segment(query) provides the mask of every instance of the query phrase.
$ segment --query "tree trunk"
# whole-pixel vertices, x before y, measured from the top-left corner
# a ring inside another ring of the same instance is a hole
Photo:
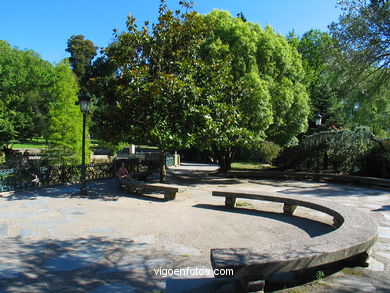
[[[159,182],[161,183],[165,183],[166,181],[166,150],[161,150],[160,148],[160,177]]]
[[[323,164],[323,169],[326,170],[328,169],[329,165],[329,159],[328,155],[327,150],[324,151]]]
[[[219,165],[219,172],[225,172],[232,169],[231,168],[232,160],[233,160],[235,153],[235,151],[233,147],[228,147],[230,148],[222,149],[217,149],[214,151]]]

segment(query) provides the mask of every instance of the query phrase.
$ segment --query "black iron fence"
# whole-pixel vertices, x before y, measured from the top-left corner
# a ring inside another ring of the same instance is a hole
[[[80,181],[81,171],[81,165],[67,165],[65,166],[46,166],[40,167],[18,168],[0,170],[0,192],[9,191],[26,188],[37,186],[43,186],[68,183],[76,183]],[[105,163],[101,164],[90,164],[86,165],[86,179],[88,180],[110,178],[114,177],[116,174],[116,166],[112,163]],[[127,165],[128,170],[130,174],[151,174],[155,166],[151,161],[131,160],[131,163]]]

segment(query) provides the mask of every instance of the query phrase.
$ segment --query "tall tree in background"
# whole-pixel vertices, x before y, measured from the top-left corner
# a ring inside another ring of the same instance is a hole
[[[375,135],[384,136],[389,135],[388,130],[390,126],[390,92],[389,88],[390,82],[390,38],[390,3],[386,0],[369,0],[352,1],[344,0],[339,2],[344,12],[340,17],[338,23],[330,24],[330,31],[336,42],[340,51],[332,68],[334,75],[341,84],[340,93],[344,100],[344,110],[350,119],[350,126],[368,125]]]
[[[81,137],[82,117],[79,109],[76,105],[78,88],[76,77],[67,62],[62,62],[54,66],[48,62],[41,59],[38,54],[32,51],[22,51],[12,47],[4,41],[0,41],[0,148],[14,140],[24,140],[43,136],[49,143],[49,153],[55,154],[55,160],[51,163],[78,163],[81,159]]]
[[[290,33],[287,38],[290,44],[297,49],[302,56],[302,62],[306,75],[304,80],[310,99],[310,107],[309,132],[317,132],[318,128],[314,123],[314,118],[317,113],[322,115],[324,124],[322,128],[328,128],[332,126],[340,127],[346,125],[346,115],[343,110],[343,99],[339,96],[340,82],[333,70],[333,63],[337,53],[332,37],[326,32],[313,29],[303,34],[301,37],[296,36],[294,32]]]
[[[90,78],[92,62],[96,54],[97,47],[95,47],[92,41],[88,40],[87,41],[83,35],[73,35],[68,39],[66,51],[70,53],[71,57],[70,56],[69,61],[72,67],[73,71],[77,77],[81,90],[86,91],[89,78]]]
[[[361,0],[357,1],[347,0],[342,0],[337,3],[342,7],[344,12],[340,17],[338,23],[332,23],[330,26],[330,31],[342,51],[344,52],[343,57],[356,68],[355,75],[351,76],[355,82],[360,82],[368,78],[376,72],[375,83],[372,79],[374,89],[378,86],[387,81],[390,73],[390,2],[387,0]]]
[[[24,51],[13,48],[5,41],[0,41],[0,133],[0,147],[9,144],[13,139],[24,140],[39,136],[45,136],[48,109],[48,105],[53,99],[50,93],[50,89],[53,83],[53,68],[50,63],[41,59],[38,54],[32,51]]]
[[[47,151],[50,155],[51,164],[80,164],[81,160],[82,114],[79,108],[75,103],[78,99],[78,87],[76,79],[67,62],[63,61],[54,67],[55,77],[54,85],[51,89],[51,93],[55,98],[50,105],[48,125],[48,129],[49,147]],[[86,162],[89,162],[89,140],[86,138]]]

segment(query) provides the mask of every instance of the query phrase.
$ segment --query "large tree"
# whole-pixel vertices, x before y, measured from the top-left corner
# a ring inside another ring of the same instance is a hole
[[[227,12],[215,11],[206,16],[201,16],[193,12],[182,13],[169,11],[162,1],[159,20],[150,34],[146,26],[139,30],[135,27],[135,19],[130,15],[127,23],[128,31],[117,36],[117,40],[106,49],[106,64],[114,64],[115,69],[108,77],[95,79],[98,85],[103,85],[103,90],[97,91],[104,94],[98,99],[99,105],[96,115],[100,122],[103,139],[114,141],[135,141],[153,144],[160,148],[162,161],[167,150],[186,147],[196,143],[202,147],[214,150],[222,169],[229,169],[235,148],[240,145],[256,144],[267,136],[281,144],[288,144],[301,132],[305,129],[308,112],[307,94],[301,80],[304,76],[300,57],[295,49],[290,46],[284,37],[277,34],[270,28],[263,30],[257,25],[243,22],[241,18],[233,18]],[[162,167],[160,179],[164,181],[165,171]]]
[[[172,11],[167,8],[164,1],[161,1],[158,22],[154,24],[150,33],[147,23],[141,30],[137,28],[134,17],[130,15],[127,21],[127,31],[116,36],[116,40],[106,50],[106,58],[105,63],[109,66],[101,66],[115,69],[108,76],[97,78],[96,84],[103,89],[96,91],[98,103],[98,108],[94,116],[100,121],[101,133],[101,138],[113,142],[129,141],[154,145],[160,149],[161,166],[160,173],[160,181],[165,181],[166,174],[165,167],[166,152],[171,149],[187,147],[193,143],[193,126],[196,122],[198,113],[194,105],[200,92],[195,83],[196,67],[200,64],[196,57],[205,28],[201,19],[195,12],[191,12],[189,3],[182,3],[187,12]]]
[[[304,73],[301,63],[301,58],[295,49],[291,47],[283,36],[277,34],[269,27],[262,29],[257,25],[249,22],[245,22],[240,18],[234,18],[227,12],[216,10],[203,17],[205,21],[212,30],[206,39],[201,51],[200,55],[209,67],[209,72],[204,75],[205,110],[206,114],[199,136],[203,146],[211,148],[217,157],[222,170],[229,169],[237,146],[258,144],[262,139],[266,138],[283,145],[291,143],[299,133],[305,130],[308,112],[308,99],[305,87],[302,81]]]
[[[0,123],[1,127],[0,146],[9,144],[14,139],[22,140],[45,135],[45,127],[47,119],[48,105],[52,99],[50,89],[53,83],[53,68],[50,63],[41,59],[38,54],[32,51],[24,51],[11,47],[6,41],[0,41]]]
[[[22,51],[12,47],[4,41],[0,41],[0,147],[7,145],[13,140],[23,140],[43,136],[49,143],[49,153],[57,155],[53,158],[55,163],[78,163],[81,159],[81,112],[76,105],[78,88],[76,78],[67,62],[62,62],[54,66],[48,62],[41,59],[38,54],[32,51]]]
[[[390,81],[389,77],[390,71],[390,38],[390,5],[388,0],[362,0],[356,1],[344,0],[339,2],[344,12],[340,17],[338,22],[331,24],[330,31],[335,40],[340,53],[336,55],[335,61],[332,68],[334,75],[340,83],[340,94],[343,98],[344,107],[350,126],[357,126],[362,125],[369,126],[373,133],[380,136],[387,136],[390,123],[390,94],[389,87]]]
[[[338,2],[344,12],[340,17],[338,22],[330,24],[330,31],[343,53],[340,57],[344,58],[344,65],[351,64],[354,69],[354,74],[350,76],[350,81],[355,83],[360,83],[375,74],[375,80],[371,80],[371,84],[370,89],[375,90],[381,85],[387,81],[390,73],[390,2],[387,0],[360,0],[356,1],[348,0],[342,0]]]
[[[51,164],[81,164],[82,120],[82,114],[79,107],[75,103],[78,99],[78,93],[79,89],[76,78],[70,68],[68,62],[63,61],[55,66],[54,71],[55,80],[51,89],[51,93],[55,99],[50,103],[47,127],[47,131],[49,142],[49,146],[47,151]],[[89,162],[89,140],[86,138],[86,162]]]
[[[338,76],[335,72],[333,64],[335,58],[338,53],[334,45],[334,42],[329,33],[318,30],[311,29],[300,37],[296,36],[293,32],[288,35],[288,40],[291,45],[295,47],[302,56],[302,62],[305,72],[304,82],[305,82],[310,99],[310,107],[309,132],[317,132],[318,128],[314,123],[316,113],[322,115],[324,124],[323,128],[327,128],[333,126],[340,127],[346,124],[346,115],[343,109],[343,100],[340,95],[341,82],[338,80]]]
[[[85,39],[84,35],[73,35],[68,39],[66,51],[70,53],[71,57],[70,56],[69,61],[72,67],[73,71],[77,77],[81,90],[86,91],[91,73],[92,62],[96,54],[97,47],[95,47],[93,41]]]

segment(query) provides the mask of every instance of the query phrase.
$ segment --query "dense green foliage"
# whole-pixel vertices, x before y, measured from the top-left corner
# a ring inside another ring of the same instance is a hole
[[[78,98],[78,86],[73,74],[67,62],[56,64],[55,71],[55,80],[50,93],[56,98],[50,105],[49,117],[47,125],[47,135],[50,142],[47,152],[49,156],[50,163],[64,165],[81,163],[82,114],[78,105],[74,105]],[[86,138],[86,162],[89,162],[89,140]]]
[[[363,125],[368,126],[374,134],[384,137],[389,135],[390,121],[390,68],[390,42],[389,38],[390,32],[390,17],[389,0],[362,0],[358,1],[344,0],[339,2],[344,12],[337,23],[333,23],[330,27],[330,31],[335,41],[339,54],[335,54],[332,70],[332,74],[340,85],[339,95],[343,98],[343,111],[349,119],[347,126],[351,127]]]
[[[284,150],[278,159],[278,164],[283,168],[301,171],[315,171],[317,155],[320,156],[319,162],[321,171],[349,174],[372,176],[390,178],[390,145],[388,140],[380,139],[376,137],[365,128],[359,128],[352,130],[326,131],[304,137],[299,145]]]
[[[367,78],[375,72],[377,72],[376,79],[371,81],[371,87],[375,87],[387,81],[390,73],[390,2],[387,0],[361,0],[357,1],[347,0],[342,0],[337,2],[343,10],[343,14],[340,17],[338,23],[332,23],[330,27],[331,34],[336,38],[339,47],[344,53],[343,55],[348,63],[352,64],[356,71],[351,77],[357,83]]]
[[[282,148],[276,144],[272,142],[265,141],[260,144],[260,146],[258,150],[257,149],[258,161],[263,163],[272,164],[274,160],[278,157],[280,152],[281,152]]]
[[[9,144],[12,139],[28,139],[37,136],[45,135],[45,130],[46,116],[48,112],[48,103],[51,99],[50,88],[53,82],[53,69],[50,63],[43,60],[34,51],[21,51],[16,48],[12,48],[6,41],[0,41],[0,143],[0,147]]]
[[[198,15],[193,12],[182,13],[179,11],[171,12],[162,1],[160,8],[160,13],[157,24],[153,25],[153,29],[150,33],[146,24],[142,29],[138,30],[133,16],[129,16],[127,22],[127,31],[116,36],[116,41],[106,49],[106,66],[102,65],[96,68],[112,68],[113,72],[104,77],[96,78],[98,108],[94,116],[99,122],[100,138],[115,143],[126,141],[157,146],[161,152],[161,167],[160,180],[165,181],[165,156],[167,150],[187,147],[193,144],[194,138],[193,134],[194,123],[197,119],[198,113],[194,103],[199,95],[199,91],[196,85],[195,69],[198,65],[198,61],[194,56],[202,40],[201,36],[205,28]]]
[[[381,70],[376,72],[377,67],[370,67],[364,73],[366,77],[362,80],[362,73],[359,66],[355,66],[353,62],[345,60],[351,52],[341,50],[336,39],[331,39],[329,34],[315,30],[311,30],[299,38],[290,33],[289,41],[302,54],[306,75],[305,79],[311,100],[311,116],[309,133],[317,132],[318,128],[314,124],[314,115],[319,112],[323,117],[323,124],[321,129],[338,128],[352,128],[360,126],[367,126],[376,135],[383,137],[387,136],[386,131],[390,126],[390,102],[389,79],[381,81],[381,85],[376,82],[381,79]],[[373,84],[378,85],[373,88]]]
[[[291,47],[283,36],[277,34],[269,27],[262,29],[257,25],[249,22],[244,22],[241,17],[235,18],[225,11],[216,10],[204,16],[204,20],[211,29],[200,51],[200,55],[210,69],[202,76],[203,102],[205,115],[198,135],[201,146],[213,150],[222,170],[229,169],[235,153],[239,146],[255,147],[265,138],[284,145],[295,141],[297,135],[305,130],[308,116],[308,97],[303,83],[304,73],[301,63],[301,58],[295,49]]]
[[[280,146],[272,142],[268,141],[263,141],[255,146],[246,147],[244,146],[238,148],[237,154],[235,160],[242,162],[249,162],[258,163],[272,164],[279,155],[282,150]]]
[[[295,49],[291,48],[285,38],[277,34],[270,28],[263,30],[258,26],[232,17],[228,13],[217,10],[203,17],[193,12],[183,14],[171,12],[162,2],[159,20],[150,34],[146,26],[141,30],[136,29],[134,17],[130,16],[127,23],[128,31],[119,35],[114,43],[106,49],[107,58],[106,63],[115,64],[116,70],[107,78],[98,78],[97,83],[104,86],[100,93],[107,93],[99,99],[99,106],[95,116],[99,118],[103,129],[101,136],[107,140],[125,141],[123,140],[139,141],[158,146],[161,150],[188,147],[195,143],[202,148],[210,149],[215,152],[222,169],[229,169],[235,149],[241,145],[254,145],[267,136],[280,143],[287,144],[305,129],[308,112],[308,98],[301,79],[304,75],[300,57]]]
[[[88,40],[87,41],[83,35],[73,35],[68,39],[66,51],[70,53],[71,57],[70,56],[69,61],[72,67],[73,71],[77,77],[81,90],[85,91],[87,90],[89,78],[91,77],[91,72],[92,62],[96,54],[97,47],[95,47],[92,41]]]
[[[212,32],[205,41],[202,55],[209,65],[222,62],[227,65],[227,79],[237,87],[233,89],[237,98],[232,97],[230,89],[222,93],[233,108],[236,113],[236,127],[249,131],[253,139],[266,137],[281,144],[287,144],[294,140],[295,136],[305,130],[308,112],[308,97],[302,81],[304,77],[304,73],[301,63],[301,59],[296,50],[291,48],[284,37],[276,33],[269,27],[262,29],[257,25],[244,21],[240,18],[235,18],[225,11],[215,10],[204,17],[206,22],[212,28]],[[240,137],[233,137],[228,140],[231,145],[238,139],[244,143],[249,138],[244,134]],[[219,76],[215,76],[223,85],[225,75]]]
[[[81,141],[81,113],[78,106],[75,106],[78,90],[76,79],[69,67],[69,63],[61,63],[55,66],[43,60],[34,51],[22,51],[12,47],[4,41],[0,41],[0,147],[7,145],[13,140],[23,141],[37,137],[44,137],[46,141],[50,142],[48,152],[53,155],[53,163],[76,163],[80,161]]]
[[[299,39],[293,32],[289,34],[288,39],[290,44],[295,47],[302,56],[305,73],[304,81],[307,87],[307,90],[310,97],[310,109],[309,132],[316,132],[317,128],[314,123],[314,117],[318,112],[322,115],[324,123],[323,127],[329,128],[333,125],[340,127],[345,125],[346,121],[345,113],[343,111],[343,106],[342,99],[339,94],[340,82],[337,82],[337,78],[334,73],[332,63],[337,50],[334,47],[334,42],[328,33],[317,30],[311,30],[303,34]]]

